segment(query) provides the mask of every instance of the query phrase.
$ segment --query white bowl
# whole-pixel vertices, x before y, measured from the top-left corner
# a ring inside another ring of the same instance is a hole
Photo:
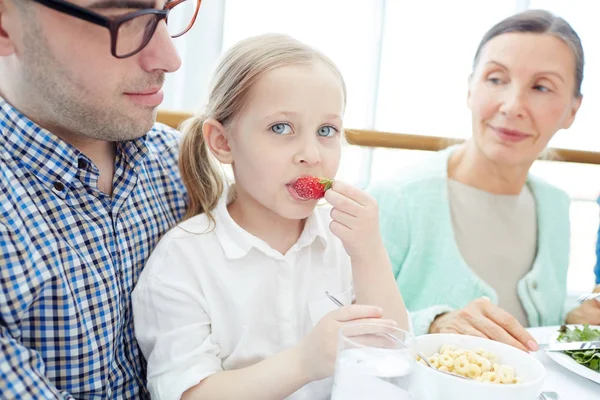
[[[454,334],[430,334],[428,335],[418,336],[410,340],[411,347],[428,357],[439,351],[442,345],[453,345],[460,349],[474,350],[481,349],[495,354],[498,358],[498,364],[512,366],[517,377],[521,378],[522,382],[517,384],[493,384],[458,378],[432,369],[418,362],[414,373],[413,390],[419,395],[418,400],[440,400],[444,399],[469,400],[536,400],[541,392],[546,373],[544,366],[532,355],[508,345],[498,342],[477,337]]]

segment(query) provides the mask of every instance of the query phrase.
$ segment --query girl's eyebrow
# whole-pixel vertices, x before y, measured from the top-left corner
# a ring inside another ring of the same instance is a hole
[[[268,115],[263,118],[266,120],[274,119],[277,117],[287,117],[285,118],[297,117],[299,114],[295,112],[289,111],[279,111]]]
[[[274,119],[277,117],[281,117],[290,118],[296,117],[300,114],[292,111],[279,111],[268,115],[264,117],[265,120],[269,120]],[[336,119],[340,120],[342,119],[340,115],[336,114],[326,114],[322,116],[327,120]]]

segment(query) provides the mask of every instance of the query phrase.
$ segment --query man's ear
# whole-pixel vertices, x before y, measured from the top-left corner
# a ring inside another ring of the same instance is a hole
[[[227,136],[225,127],[215,119],[209,118],[203,124],[202,131],[205,143],[211,152],[221,163],[228,164],[232,164],[232,157],[231,150]]]
[[[13,36],[22,20],[20,15],[16,15],[19,10],[16,10],[15,5],[11,0],[0,0],[0,57],[5,56],[9,56],[15,53],[16,49],[14,43]]]

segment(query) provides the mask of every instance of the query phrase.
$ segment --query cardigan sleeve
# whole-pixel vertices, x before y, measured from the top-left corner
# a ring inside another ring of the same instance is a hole
[[[421,310],[415,311],[410,313],[412,322],[413,330],[415,336],[427,334],[429,333],[429,328],[431,324],[437,316],[453,311],[455,309],[447,305],[434,305],[427,308]]]
[[[380,218],[380,229],[385,246],[391,261],[393,272],[397,282],[403,267],[406,261],[410,246],[410,229],[409,213],[410,205],[407,200],[401,187],[394,187],[388,184],[377,184],[367,189],[375,198],[378,202]],[[424,309],[415,311],[410,310],[412,330],[415,335],[427,334],[429,330],[429,326],[438,315],[448,312],[453,311],[453,308],[447,305],[435,305]]]
[[[407,207],[402,191],[398,188],[394,187],[389,184],[380,183],[372,186],[367,189],[376,200],[379,208],[380,230],[384,244],[391,262],[394,275],[397,280],[407,256],[410,243],[408,214]]]

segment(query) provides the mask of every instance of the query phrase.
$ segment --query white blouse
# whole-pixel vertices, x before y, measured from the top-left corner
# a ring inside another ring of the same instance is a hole
[[[138,342],[148,363],[148,387],[153,399],[175,400],[206,377],[224,370],[238,369],[252,365],[267,357],[297,344],[325,314],[337,308],[325,295],[326,290],[346,304],[352,302],[352,276],[350,260],[341,243],[329,230],[329,207],[317,207],[309,217],[297,243],[284,255],[237,225],[228,214],[225,194],[214,212],[216,228],[207,232],[208,218],[203,214],[185,221],[164,236],[151,256],[132,295],[135,329]],[[307,385],[291,395],[289,399],[329,399],[332,379],[328,378]]]
[[[518,293],[518,283],[532,269],[537,252],[537,220],[535,198],[527,184],[519,195],[505,195],[490,193],[450,179],[448,184],[450,207],[455,238],[463,258],[472,271],[495,290],[498,296],[498,305],[513,316],[525,327],[529,326],[528,318]]]

